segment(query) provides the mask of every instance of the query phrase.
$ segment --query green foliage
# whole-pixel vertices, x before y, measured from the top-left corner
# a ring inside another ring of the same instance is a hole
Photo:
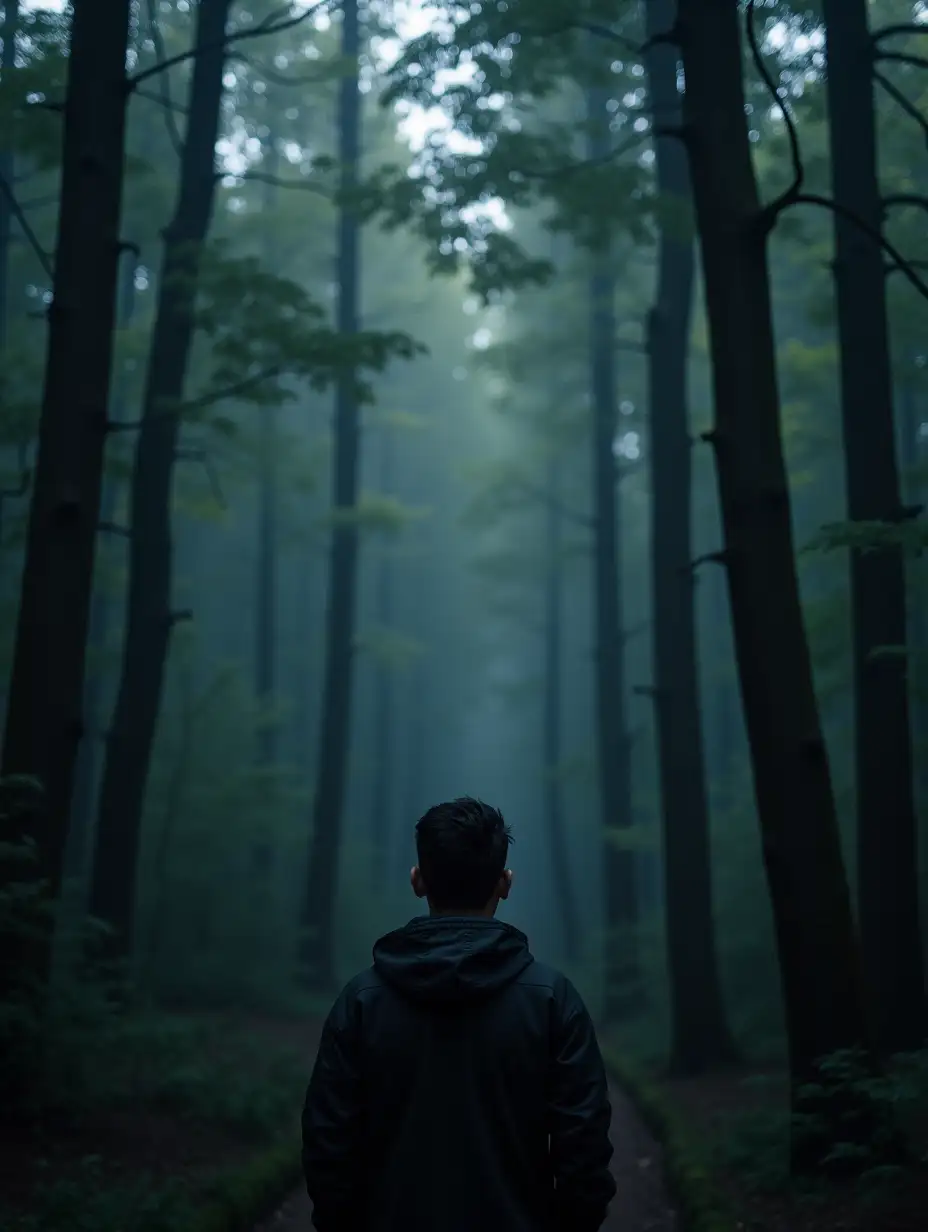
[[[834,523],[823,526],[807,545],[806,550],[829,552],[844,549],[866,552],[890,549],[902,550],[908,556],[919,556],[928,545],[928,524],[921,520],[907,519],[897,522],[850,522]]]
[[[404,333],[363,331],[353,336],[343,336],[326,324],[327,313],[298,282],[265,271],[257,257],[229,255],[229,242],[214,244],[202,265],[198,286],[197,326],[209,340],[213,374],[209,386],[188,406],[191,413],[229,395],[264,406],[296,397],[295,391],[281,383],[284,378],[302,379],[321,391],[341,374],[366,370],[381,372],[392,357],[411,359],[424,350]],[[367,401],[373,396],[369,385],[362,380],[359,387]]]
[[[411,508],[395,497],[378,493],[362,493],[354,506],[350,509],[338,508],[329,511],[324,520],[328,526],[353,526],[362,532],[377,532],[387,536],[395,536],[406,528],[410,523],[427,516],[427,510]]]
[[[188,1224],[192,1216],[189,1203],[179,1184],[159,1184],[145,1174],[119,1181],[107,1176],[102,1160],[95,1156],[87,1156],[78,1167],[63,1176],[52,1174],[38,1188],[33,1209],[25,1214],[13,1215],[4,1225],[8,1232],[99,1232],[122,1232],[128,1225],[136,1232],[174,1232]]]

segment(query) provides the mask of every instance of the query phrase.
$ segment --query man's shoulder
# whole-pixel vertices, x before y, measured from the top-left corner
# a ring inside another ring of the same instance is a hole
[[[544,989],[555,994],[562,994],[570,984],[567,978],[557,969],[533,958],[517,978],[516,983],[524,987],[532,987]]]

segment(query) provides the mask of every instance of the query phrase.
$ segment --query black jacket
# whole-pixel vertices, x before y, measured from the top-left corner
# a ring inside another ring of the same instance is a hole
[[[325,1024],[303,1114],[303,1166],[317,1232],[595,1232],[602,1223],[616,1186],[610,1172],[610,1109],[606,1078],[592,1023],[579,994],[564,976],[533,960],[523,933],[491,918],[419,918],[376,942],[373,967],[351,981],[341,993]]]

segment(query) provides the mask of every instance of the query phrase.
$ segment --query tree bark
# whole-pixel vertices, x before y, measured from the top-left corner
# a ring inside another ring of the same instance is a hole
[[[165,232],[155,321],[149,355],[141,423],[132,476],[127,617],[119,682],[107,743],[101,787],[90,903],[92,915],[112,926],[108,955],[123,958],[131,955],[138,851],[145,791],[160,705],[171,631],[176,619],[171,606],[172,557],[171,516],[172,477],[180,428],[179,407],[194,334],[194,305],[201,252],[209,230],[217,180],[215,162],[225,59],[224,36],[231,0],[201,0],[197,13],[194,62],[178,195],[173,217]]]
[[[928,671],[928,612],[918,582],[924,583],[924,563],[919,562],[910,568],[909,599],[909,633],[907,667],[912,719],[913,750],[924,748],[928,735],[928,696],[925,691],[926,675]],[[907,480],[904,487],[906,504],[915,506],[924,503],[924,486],[918,471],[924,460],[921,438],[922,417],[920,413],[913,381],[911,376],[902,378],[899,392],[900,414],[900,463]],[[916,814],[928,808],[928,765],[925,758],[914,757],[915,769]],[[909,356],[909,363],[914,365],[914,357]]]
[[[563,746],[562,731],[563,570],[562,517],[560,506],[560,463],[553,446],[548,464],[545,544],[546,564],[545,589],[543,735],[544,809],[556,909],[560,920],[564,957],[571,966],[580,959],[580,927],[567,838],[562,777]]]
[[[864,972],[874,1010],[878,1041],[887,1053],[920,1047],[925,1033],[925,1001],[918,900],[917,832],[906,660],[900,654],[880,655],[881,648],[907,646],[905,563],[899,549],[851,552],[850,565],[858,858],[858,910]],[[836,293],[847,505],[850,521],[898,523],[902,508],[896,449],[884,255],[879,245],[844,215],[834,215]],[[883,213],[878,176],[872,45],[866,0],[823,0],[826,29],[827,87],[833,199],[879,233]]]
[[[274,709],[277,703],[278,548],[278,409],[272,405],[260,407],[259,474],[257,543],[257,563],[255,581],[255,695],[259,708],[256,748],[256,765],[265,772],[272,771],[279,762],[280,727]],[[269,819],[265,818],[252,843],[251,858],[256,890],[266,896],[270,888],[274,859]],[[271,124],[264,148],[264,162],[268,175],[276,177],[279,173],[274,130]],[[264,205],[268,218],[272,218],[279,187],[268,179],[264,196]],[[270,224],[266,232],[265,257],[269,270],[274,271],[274,230]]]
[[[276,653],[278,549],[277,415],[275,406],[260,409],[260,456],[257,568],[255,582],[255,693],[263,712],[258,733],[257,761],[259,766],[269,769],[277,763],[279,730],[276,723],[269,720],[269,711],[274,704],[276,691]],[[265,144],[265,161],[269,175],[276,176],[278,162],[274,136],[272,129]],[[265,207],[270,217],[276,201],[277,186],[268,180],[265,196]],[[273,267],[273,229],[268,228],[265,255],[269,268]]]
[[[614,451],[617,417],[615,354],[615,283],[611,237],[606,224],[591,252],[593,271],[589,286],[590,320],[590,382],[593,423],[592,433],[595,542],[594,549],[594,632],[597,665],[596,688],[599,787],[602,828],[606,936],[604,1014],[607,1021],[625,1016],[639,1005],[641,995],[635,933],[638,913],[635,852],[617,846],[614,833],[632,825],[630,740],[626,720],[620,515],[616,460]],[[608,90],[598,86],[588,90],[587,103],[590,132],[588,156],[594,161],[607,157],[611,146],[608,125]]]
[[[351,719],[359,532],[353,518],[357,500],[360,442],[360,418],[355,373],[346,369],[336,383],[333,467],[333,524],[330,544],[325,658],[322,697],[319,753],[308,873],[303,913],[304,938],[302,949],[303,980],[309,988],[328,991],[335,987],[334,921]],[[359,330],[359,220],[350,196],[356,186],[360,151],[360,97],[357,69],[360,47],[358,0],[346,0],[343,6],[341,54],[349,70],[341,80],[339,99],[339,157],[342,201],[338,222],[338,330],[348,338]]]
[[[82,905],[86,897],[88,866],[92,846],[99,763],[99,749],[104,721],[104,672],[98,666],[87,675],[84,697],[85,735],[79,747],[68,840],[68,876],[78,884]],[[89,647],[100,654],[105,648],[113,621],[114,605],[112,597],[97,583],[93,592],[89,631]],[[128,329],[132,323],[135,301],[135,281],[138,259],[134,252],[125,250],[122,260],[123,271],[119,313],[121,328]],[[105,524],[115,521],[118,485],[111,476],[104,476],[101,504],[101,522]],[[116,377],[111,406],[111,414],[114,421],[122,420],[125,412],[125,370]]]
[[[787,474],[783,453],[767,254],[769,218],[760,205],[747,128],[738,0],[679,0],[677,26],[685,71],[684,120],[702,254],[712,362],[715,421],[710,439],[715,449],[735,647],[782,979],[794,1105],[802,1105],[801,1086],[822,1076],[818,1062],[828,1054],[869,1043],[855,934],[841,848],[828,758],[820,721],[796,573]],[[794,1137],[794,1165],[810,1162],[798,1137]]]
[[[389,662],[375,662],[373,717],[373,764],[370,829],[372,844],[372,875],[375,888],[382,886],[384,876],[389,872],[389,853],[390,839],[393,832],[394,780],[393,722],[394,718],[394,669]],[[393,564],[388,547],[385,543],[377,565],[375,607],[377,624],[382,632],[390,629],[393,619]],[[394,484],[394,430],[388,423],[382,426],[381,455],[381,489],[384,496],[390,495]]]
[[[77,749],[81,738],[86,644],[103,473],[117,288],[127,90],[126,57],[130,0],[96,0],[75,5],[71,26],[68,86],[65,100],[61,192],[43,398],[2,759],[2,776],[30,775],[44,784],[44,798],[34,812],[16,818],[37,842],[38,872],[54,898],[60,887]],[[51,949],[43,944],[33,969],[40,979],[47,973]]]
[[[7,341],[9,313],[9,259],[12,217],[10,204],[6,194],[0,192],[0,356],[4,352]],[[3,6],[2,55],[0,59],[0,73],[4,82],[15,68],[16,38],[19,22],[19,0],[4,0]],[[15,157],[10,134],[9,145],[0,143],[0,175],[8,186],[13,187],[15,180]]]
[[[686,151],[678,138],[655,136],[657,184],[665,214],[659,232],[656,298],[648,328],[648,374],[650,399],[651,517],[653,655],[663,837],[667,955],[671,1006],[671,1070],[689,1077],[734,1058],[734,1048],[722,1000],[713,915],[710,822],[698,677],[691,516],[692,483],[687,374],[696,253],[689,210],[691,192]],[[647,55],[653,125],[659,130],[682,120],[676,47],[656,42]],[[652,39],[672,28],[675,0],[645,0],[646,38]]]

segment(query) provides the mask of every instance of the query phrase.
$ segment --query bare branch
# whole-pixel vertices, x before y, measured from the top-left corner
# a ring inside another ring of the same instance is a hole
[[[522,32],[523,36],[545,38],[573,32],[590,34],[595,37],[618,45],[638,57],[643,57],[645,53],[654,47],[667,44],[680,45],[680,32],[676,24],[666,31],[647,39],[644,43],[639,43],[601,23],[577,21],[564,23],[549,28],[528,29]]]
[[[136,96],[155,103],[161,106],[170,108],[171,111],[177,114],[186,116],[188,113],[188,108],[178,103],[172,101],[168,103],[158,95],[150,93],[142,89],[136,89],[134,92]]]
[[[187,51],[161,61],[137,73],[129,79],[127,85],[130,92],[136,89],[139,84],[175,66],[188,61],[208,51],[229,47],[236,43],[249,39],[272,35],[292,28],[319,14],[329,7],[333,0],[319,0],[316,4],[296,15],[281,19],[281,14],[291,12],[291,6],[272,14],[255,25],[228,35],[222,42],[214,46],[193,47]]]
[[[874,67],[872,76],[894,100],[922,129],[928,140],[928,122],[916,106],[896,84]]]
[[[272,367],[247,377],[238,382],[211,392],[200,397],[184,403],[182,411],[201,410],[251,389],[256,385],[280,375],[282,370],[278,367]]]
[[[326,65],[324,69],[317,73],[312,73],[300,76],[289,76],[275,71],[254,61],[242,52],[233,51],[228,58],[243,64],[271,84],[285,88],[295,86],[308,86],[326,84],[334,80],[335,74],[331,65]]]
[[[878,244],[892,260],[894,268],[901,272],[919,294],[928,300],[928,285],[918,274],[910,262],[906,260],[896,247],[886,239],[880,230],[872,227],[854,212],[841,204],[829,198],[815,194],[799,193],[790,201],[786,202],[786,206],[797,205],[812,205],[827,209],[851,222]]]
[[[36,255],[44,271],[50,280],[54,281],[54,270],[50,255],[43,249],[6,177],[0,174],[0,192],[5,197],[25,236]]]
[[[928,34],[928,25],[915,23],[899,23],[884,27],[872,33],[871,37],[873,44],[877,45],[885,39],[893,37],[923,35]]]
[[[756,0],[749,0],[745,20],[746,35],[754,64],[776,104],[780,107],[786,125],[793,170],[793,181],[785,191],[764,210],[764,220],[771,229],[781,210],[802,189],[805,174],[797,128],[790,108],[773,78],[765,62],[758,38],[754,20]]]
[[[217,176],[218,181],[233,180],[240,182],[259,182],[286,189],[297,189],[312,192],[328,200],[333,200],[332,194],[321,185],[309,179],[283,178],[262,172],[248,171],[243,173],[219,172]]]
[[[884,211],[894,208],[912,207],[928,211],[928,198],[917,194],[898,193],[884,197],[882,202]]]
[[[696,558],[680,572],[693,572],[699,567],[704,564],[715,564],[725,566],[729,565],[729,553],[727,549],[723,549],[718,551],[704,554]]]
[[[202,447],[189,448],[185,447],[175,451],[175,460],[185,460],[199,462],[203,467],[206,474],[213,498],[218,506],[225,511],[228,507],[219,480],[218,475],[208,452]]]
[[[112,534],[127,538],[131,538],[131,529],[111,521],[102,521],[97,524],[98,531]]]
[[[904,64],[922,69],[928,69],[928,58],[909,53],[880,51],[875,55],[877,60]]]
[[[649,140],[656,135],[665,136],[680,135],[680,130],[653,130],[635,134],[603,155],[592,159],[586,159],[543,170],[528,170],[519,167],[516,172],[526,179],[539,180],[546,180],[565,177],[590,168],[604,165],[613,161]]]

